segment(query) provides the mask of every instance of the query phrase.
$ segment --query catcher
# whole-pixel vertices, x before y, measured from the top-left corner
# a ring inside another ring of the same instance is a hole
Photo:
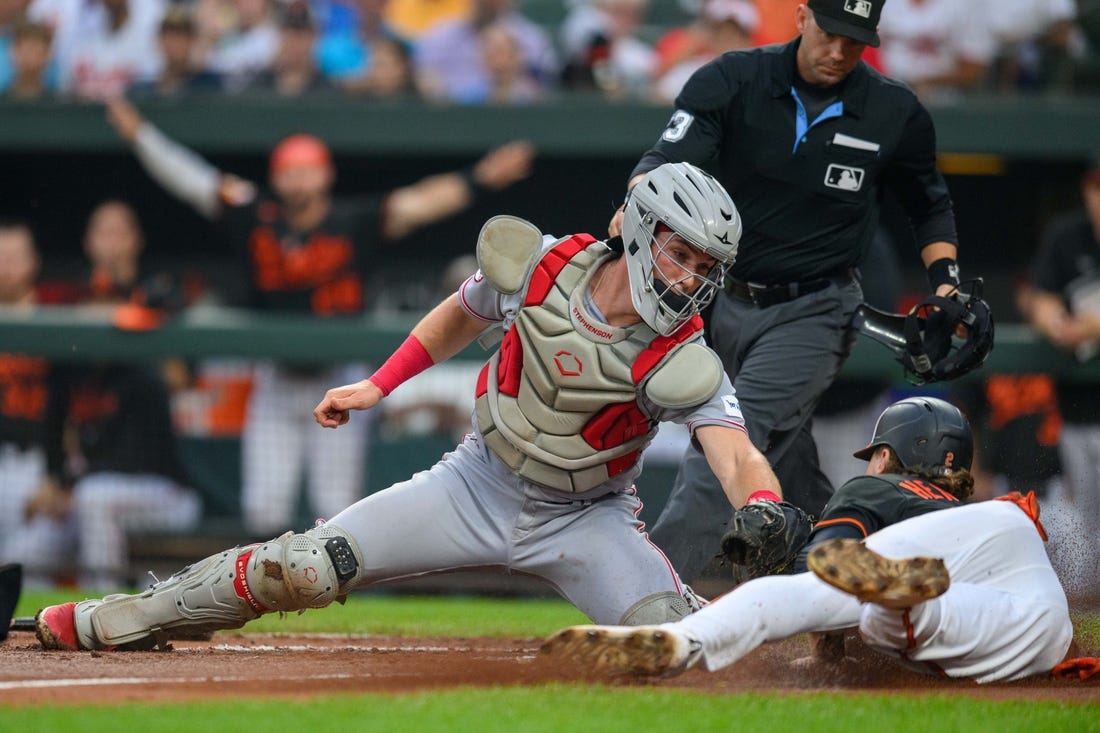
[[[579,626],[562,631],[544,643],[543,652],[585,664],[602,673],[668,676],[676,674],[701,661],[713,672],[737,661],[762,644],[807,632],[829,632],[856,626],[867,645],[917,670],[986,683],[1040,674],[1087,677],[1100,672],[1100,658],[1076,658],[1066,597],[1043,549],[1045,535],[1034,494],[964,505],[974,483],[969,471],[974,448],[969,425],[958,409],[942,400],[922,397],[899,401],[882,412],[869,445],[853,454],[868,461],[867,475],[849,481],[832,497],[800,558],[812,572],[754,579],[678,622],[638,628]]]
[[[44,647],[75,649],[147,648],[178,635],[238,627],[262,614],[325,607],[355,587],[430,573],[493,566],[542,578],[597,623],[652,624],[678,619],[698,607],[697,600],[642,530],[633,482],[641,470],[641,456],[662,421],[686,424],[720,478],[732,505],[779,500],[780,487],[764,456],[750,443],[734,391],[715,354],[703,344],[700,311],[713,298],[736,251],[741,226],[735,205],[713,178],[689,164],[667,164],[651,172],[632,192],[620,247],[580,234],[555,241],[525,221],[502,215],[486,222],[478,242],[479,271],[417,324],[404,344],[369,379],[329,390],[313,413],[320,426],[339,429],[353,410],[371,409],[401,383],[469,345],[475,339],[502,338],[477,380],[473,432],[433,467],[359,501],[310,530],[213,555],[140,593],[50,606],[37,615],[37,633]]]

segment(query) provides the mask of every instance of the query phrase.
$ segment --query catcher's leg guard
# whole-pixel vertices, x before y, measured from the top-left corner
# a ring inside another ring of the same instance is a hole
[[[176,636],[236,628],[265,613],[293,611],[324,607],[338,599],[342,600],[358,580],[363,558],[353,539],[344,531],[330,525],[321,525],[301,534],[289,532],[269,542],[233,549],[204,559],[138,595],[119,595],[77,604],[74,610],[76,634],[80,649],[107,649],[121,646],[150,648]]]

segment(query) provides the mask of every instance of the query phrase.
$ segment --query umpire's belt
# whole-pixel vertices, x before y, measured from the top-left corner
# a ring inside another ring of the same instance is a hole
[[[836,275],[799,282],[780,284],[762,284],[742,281],[727,277],[725,284],[726,292],[740,299],[752,302],[759,307],[765,307],[794,300],[805,295],[821,291],[833,284],[846,284],[854,278],[854,270],[849,267]]]

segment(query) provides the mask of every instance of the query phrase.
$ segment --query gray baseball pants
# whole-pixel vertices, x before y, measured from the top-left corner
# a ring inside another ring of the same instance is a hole
[[[647,537],[637,516],[643,506],[632,489],[599,495],[599,489],[578,496],[554,491],[523,481],[495,457],[474,433],[432,468],[357,502],[330,519],[330,523],[350,533],[359,545],[364,561],[362,586],[438,572],[492,567],[541,577],[597,624],[618,624],[643,601],[657,594],[685,595],[683,587],[669,560]]]

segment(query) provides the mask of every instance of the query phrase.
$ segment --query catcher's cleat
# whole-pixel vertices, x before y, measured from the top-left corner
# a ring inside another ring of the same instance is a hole
[[[44,649],[51,650],[67,650],[72,651],[80,649],[75,622],[75,601],[47,607],[39,611],[35,618],[36,636]]]
[[[698,661],[702,654],[702,648],[699,642],[669,628],[658,626],[607,626],[584,625],[566,628],[545,641],[540,649],[542,653],[582,666],[597,674],[614,676],[623,675],[671,677],[680,674]]]
[[[937,597],[946,592],[950,584],[949,574],[942,560],[937,558],[918,557],[896,560],[883,557],[858,540],[845,538],[830,540],[813,548],[807,556],[807,567],[823,581],[863,601],[895,609],[904,609]]]

